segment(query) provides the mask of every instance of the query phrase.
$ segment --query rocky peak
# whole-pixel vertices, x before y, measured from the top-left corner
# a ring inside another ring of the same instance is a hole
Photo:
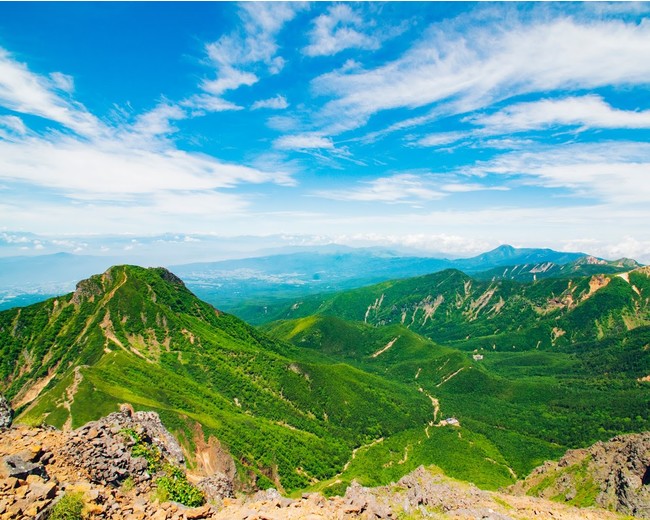
[[[155,446],[161,458],[179,466],[184,463],[184,457],[179,444],[163,425],[155,412],[136,412],[128,405],[123,405],[120,411],[109,415],[97,421],[90,422],[71,433],[63,450],[64,454],[68,455],[73,463],[86,471],[93,482],[104,484],[117,485],[127,478],[132,477],[137,481],[151,479],[146,458],[132,456],[132,448],[138,441]]]
[[[184,282],[180,278],[170,271],[163,267],[153,268],[160,276],[163,280],[169,283],[180,286],[185,287]]]

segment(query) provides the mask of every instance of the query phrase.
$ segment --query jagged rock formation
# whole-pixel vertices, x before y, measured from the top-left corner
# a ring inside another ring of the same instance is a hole
[[[8,402],[4,396],[0,394],[0,429],[7,428],[11,426],[13,418],[13,412]]]
[[[4,430],[0,447],[0,519],[35,518],[46,518],[58,500],[67,493],[81,492],[90,518],[128,518],[132,514],[139,518],[194,518],[184,513],[185,508],[176,504],[161,504],[155,501],[156,477],[165,476],[165,466],[183,467],[184,457],[179,444],[163,426],[157,414],[152,412],[134,412],[130,406],[122,406],[120,411],[67,433],[53,428],[30,428],[20,425]],[[199,509],[207,514],[209,508]],[[229,485],[221,482],[221,489]]]
[[[542,519],[580,520],[615,519],[618,515],[599,509],[579,509],[545,500],[528,497],[519,497],[498,493],[483,491],[470,485],[451,480],[438,473],[420,467],[394,484],[375,488],[364,487],[355,482],[349,487],[343,497],[332,497],[328,499],[317,493],[306,493],[298,500],[285,499],[274,490],[256,493],[252,498],[226,502],[212,518],[216,520],[243,520],[248,519],[293,520],[346,519],[385,520],[403,518],[475,519],[508,520],[537,518]]]
[[[157,414],[153,412],[134,412],[130,406],[124,404],[119,411],[97,421],[93,421],[70,433],[67,441],[62,451],[63,455],[68,456],[73,463],[86,471],[93,482],[112,485],[118,485],[131,475],[137,482],[150,479],[147,460],[141,457],[132,457],[132,449],[136,442],[129,432],[145,443],[155,445],[163,458],[178,466],[184,463],[184,457],[181,449],[177,442],[163,426]]]
[[[537,468],[526,479],[512,486],[512,492],[533,494],[537,496],[586,505],[592,503],[601,507],[614,510],[641,518],[650,518],[650,432],[617,436],[607,442],[599,442],[587,449],[571,450],[557,462],[549,461]]]
[[[153,480],[146,477],[147,467],[132,462],[139,458],[129,455],[129,440],[124,438],[124,428],[140,432],[141,439],[145,436],[163,452],[172,455],[178,445],[169,439],[156,414],[139,412],[125,409],[71,432],[64,432],[50,427],[29,428],[20,424],[4,430],[0,447],[0,520],[31,518],[46,518],[54,504],[64,495],[75,492],[82,495],[87,519],[172,520],[198,519],[231,520],[295,520],[358,519],[437,518],[511,520],[532,518],[570,520],[615,520],[619,515],[599,509],[580,509],[538,498],[483,491],[471,485],[451,480],[438,472],[420,467],[394,484],[376,488],[363,487],[354,481],[343,496],[327,498],[317,493],[304,493],[300,499],[287,499],[274,489],[258,492],[252,496],[214,500],[200,507],[190,508],[171,502],[161,502],[157,497]],[[132,482],[127,486],[121,478],[124,468],[134,472]],[[117,455],[111,459],[106,452],[111,450]],[[15,471],[11,475],[7,470],[13,463]],[[218,486],[229,486],[221,481]]]

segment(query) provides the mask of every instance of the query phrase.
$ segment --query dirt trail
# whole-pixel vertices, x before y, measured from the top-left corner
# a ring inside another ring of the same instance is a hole
[[[74,397],[78,390],[79,385],[83,379],[83,376],[80,371],[81,366],[77,366],[74,370],[74,379],[71,385],[66,389],[64,399],[62,406],[68,410],[68,412],[71,412],[71,407],[74,401]],[[72,429],[72,422],[71,415],[70,413],[63,427],[63,431],[68,431]]]
[[[351,463],[356,457],[357,452],[362,449],[369,448],[384,441],[383,437],[375,440],[368,444],[360,446],[354,449],[353,449],[350,460],[345,464],[341,472],[336,477],[340,476],[344,472],[348,469]]]
[[[378,357],[380,355],[390,349],[401,336],[398,336],[393,339],[385,346],[381,349],[374,353],[371,357],[374,358]]]
[[[447,382],[454,377],[459,373],[467,367],[462,367],[455,372],[445,377],[440,383],[436,385],[436,387],[440,387],[441,386],[445,383]]]

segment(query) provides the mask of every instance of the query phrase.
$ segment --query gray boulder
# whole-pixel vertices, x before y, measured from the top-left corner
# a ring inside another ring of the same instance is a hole
[[[0,429],[7,428],[11,426],[13,418],[13,411],[10,406],[8,402],[4,396],[0,395]]]

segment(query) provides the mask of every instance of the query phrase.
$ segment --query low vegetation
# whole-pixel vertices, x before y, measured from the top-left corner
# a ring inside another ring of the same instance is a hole
[[[559,457],[568,447],[580,447],[621,433],[650,430],[650,384],[642,379],[650,374],[648,300],[650,285],[646,272],[631,272],[628,279],[613,277],[544,280],[531,285],[512,281],[476,281],[455,270],[292,303],[290,307],[269,309],[270,316],[290,318],[257,329],[198,300],[175,276],[165,270],[120,266],[80,283],[76,293],[24,308],[0,312],[0,389],[18,404],[18,421],[76,427],[118,409],[119,403],[130,402],[136,410],[154,410],[187,447],[191,445],[197,422],[207,438],[214,435],[234,458],[241,486],[274,487],[290,494],[313,488],[329,494],[341,493],[354,478],[364,485],[386,484],[422,464],[436,464],[448,475],[492,489],[509,484],[546,460]],[[175,500],[199,500],[172,469],[158,480],[158,489]],[[134,448],[157,470],[157,454],[127,431],[135,442]],[[25,398],[37,382],[43,387],[35,401]]]

